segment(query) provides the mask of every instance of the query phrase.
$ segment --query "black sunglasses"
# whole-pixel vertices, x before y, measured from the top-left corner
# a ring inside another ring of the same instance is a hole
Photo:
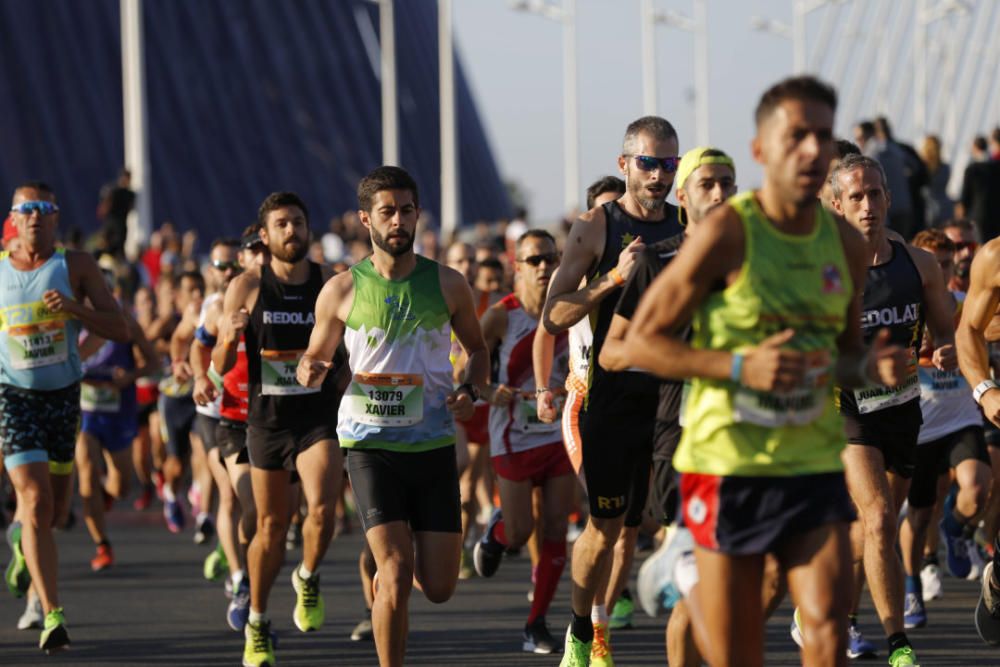
[[[516,262],[521,263],[526,263],[534,267],[538,267],[544,262],[551,264],[558,264],[560,260],[559,253],[546,253],[548,254],[532,255],[521,259],[517,259]]]

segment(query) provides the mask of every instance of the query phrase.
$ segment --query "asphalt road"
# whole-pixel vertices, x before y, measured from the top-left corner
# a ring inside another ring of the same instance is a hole
[[[177,536],[167,532],[157,511],[138,514],[129,510],[112,513],[109,519],[118,563],[110,570],[94,575],[88,565],[94,549],[82,527],[59,535],[61,596],[74,646],[68,652],[47,658],[37,650],[37,631],[18,631],[14,628],[24,604],[4,592],[0,596],[0,665],[148,666],[153,665],[240,665],[243,640],[225,624],[226,601],[221,584],[204,581],[200,567],[209,547],[193,545],[190,531]],[[430,605],[416,590],[412,601],[407,665],[507,666],[556,666],[559,657],[527,654],[520,651],[520,632],[527,614],[530,567],[526,557],[508,559],[494,579],[461,581],[455,597],[444,605]],[[321,631],[305,635],[295,629],[290,616],[295,599],[288,579],[296,555],[291,553],[271,598],[270,614],[279,638],[278,665],[377,665],[373,644],[350,642],[349,633],[364,612],[356,566],[361,540],[356,532],[334,541],[321,571],[328,620]],[[910,633],[923,667],[944,666],[1000,665],[1000,650],[981,644],[972,622],[978,591],[976,583],[945,579],[945,598],[929,603],[930,626]],[[620,666],[665,664],[663,641],[664,618],[652,619],[637,612],[635,629],[617,632],[612,636],[615,661]],[[799,665],[798,651],[787,633],[792,609],[787,602],[767,625],[767,665]],[[567,573],[548,616],[553,633],[560,636],[569,619]],[[862,613],[862,629],[883,648],[879,660],[859,664],[885,664],[885,651],[869,601]],[[0,547],[4,563],[7,549]]]

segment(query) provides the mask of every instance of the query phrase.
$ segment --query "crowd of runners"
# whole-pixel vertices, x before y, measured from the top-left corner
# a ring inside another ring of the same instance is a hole
[[[763,665],[765,621],[787,596],[795,606],[789,640],[801,645],[803,665],[845,665],[849,659],[884,655],[892,667],[918,664],[919,636],[907,632],[934,622],[931,601],[943,595],[943,575],[982,580],[979,607],[968,611],[984,641],[1000,644],[1000,388],[992,378],[1000,360],[990,341],[1000,339],[1000,240],[979,246],[973,225],[953,219],[904,239],[890,224],[893,198],[882,163],[833,133],[837,93],[818,79],[795,76],[768,88],[756,106],[752,155],[764,172],[759,189],[738,192],[738,168],[724,146],[684,150],[673,126],[661,117],[643,116],[626,127],[616,177],[604,177],[589,188],[587,208],[562,240],[539,228],[519,232],[503,252],[456,242],[442,252],[443,264],[418,252],[419,186],[402,167],[378,166],[357,185],[357,222],[370,241],[371,254],[339,269],[313,259],[308,205],[292,192],[270,193],[241,237],[214,241],[204,270],[178,270],[138,281],[120,263],[60,245],[58,193],[41,181],[15,188],[0,258],[0,443],[17,508],[6,533],[11,552],[4,583],[26,605],[17,627],[40,630],[39,647],[48,654],[70,647],[70,624],[60,602],[55,530],[81,517],[94,543],[93,571],[112,569],[129,536],[111,533],[104,514],[127,499],[141,512],[160,499],[165,527],[208,545],[202,577],[224,583],[227,625],[245,636],[243,666],[277,665],[269,600],[288,550],[302,547],[289,581],[297,597],[291,620],[301,633],[322,629],[326,603],[319,570],[349,507],[365,531],[358,569],[366,611],[350,638],[373,641],[381,666],[404,664],[412,589],[436,604],[450,600],[461,577],[493,577],[511,551],[527,548],[531,561],[530,598],[519,647],[574,667],[614,665],[611,633],[630,626],[637,606],[654,616],[668,614],[664,648],[670,666]],[[861,635],[857,614],[866,582],[885,637],[881,645]],[[548,618],[568,557],[570,618]],[[639,539],[656,534],[659,545],[632,577]]]

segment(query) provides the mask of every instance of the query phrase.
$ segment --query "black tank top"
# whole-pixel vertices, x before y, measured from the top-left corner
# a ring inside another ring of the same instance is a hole
[[[603,205],[606,222],[606,233],[603,253],[593,273],[587,278],[590,282],[607,273],[617,265],[621,251],[637,237],[641,237],[644,244],[649,246],[672,237],[683,238],[684,227],[678,221],[677,208],[669,203],[664,203],[664,219],[654,222],[644,221],[627,214],[616,200]],[[633,372],[609,374],[600,367],[597,361],[622,292],[622,288],[616,288],[602,300],[596,309],[590,315],[593,343],[591,348],[590,379],[590,389],[587,402],[588,406],[605,391],[618,392],[624,385],[633,387],[642,395],[651,394],[655,410],[657,381],[650,376]],[[636,382],[641,375],[643,380]],[[616,376],[614,380],[608,376]]]
[[[320,265],[310,261],[309,278],[302,284],[289,284],[279,281],[267,264],[262,267],[259,292],[245,335],[248,375],[249,401],[248,423],[254,426],[268,428],[298,428],[302,423],[315,424],[319,420],[336,421],[340,397],[336,389],[335,372],[328,373],[319,392],[309,393],[294,380],[294,368],[298,359],[308,346],[310,335],[315,324],[315,303],[324,282]]]
[[[925,320],[924,292],[921,276],[908,251],[902,243],[890,241],[892,255],[888,262],[868,268],[861,320],[861,325],[865,343],[869,346],[877,332],[884,328],[890,331],[890,343],[906,348],[913,365],[905,383],[895,391],[915,394],[907,403],[914,403],[919,414],[919,386],[916,366]],[[844,415],[876,414],[881,418],[886,417],[885,408],[875,410],[859,409],[858,394],[862,394],[862,404],[877,401],[879,396],[864,397],[876,390],[843,391],[840,396],[841,410]]]

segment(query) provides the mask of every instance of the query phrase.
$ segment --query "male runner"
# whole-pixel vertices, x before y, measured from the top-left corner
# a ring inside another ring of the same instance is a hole
[[[416,183],[404,169],[383,165],[363,178],[358,187],[359,215],[372,240],[374,254],[333,279],[323,289],[316,303],[316,324],[296,376],[305,387],[319,386],[333,365],[330,360],[342,338],[347,348],[352,379],[340,407],[338,434],[347,454],[347,466],[357,506],[378,570],[372,617],[377,653],[382,667],[403,665],[408,627],[408,599],[415,579],[430,602],[441,603],[450,598],[456,586],[461,547],[461,524],[453,419],[469,419],[480,390],[486,383],[489,363],[468,282],[461,274],[413,252],[413,238],[420,210]],[[464,383],[454,390],[449,352],[453,329],[468,358]]]
[[[923,422],[915,454],[914,472],[908,495],[907,519],[900,527],[900,548],[907,580],[904,613],[904,627],[921,627],[926,624],[921,568],[925,542],[942,479],[952,470],[959,489],[951,501],[946,501],[940,526],[947,553],[947,564],[954,577],[965,578],[971,570],[970,550],[977,548],[971,538],[986,501],[992,475],[983,429],[982,414],[971,395],[971,389],[957,368],[947,371],[938,370],[931,361],[936,342],[928,335],[921,348],[919,374]],[[944,283],[950,283],[954,266],[955,246],[940,229],[920,231],[913,240],[913,246],[932,253],[940,267]],[[956,327],[960,313],[962,293],[949,292]]]
[[[864,530],[854,532],[851,538],[864,541],[854,549],[862,558],[870,591],[889,643],[890,663],[910,644],[904,630],[904,599],[922,606],[918,578],[906,579],[905,597],[902,568],[895,550],[898,514],[909,488],[921,422],[918,357],[925,319],[934,344],[932,363],[940,372],[958,368],[954,347],[953,307],[942,278],[940,269],[932,254],[887,238],[885,225],[890,198],[881,164],[864,155],[847,155],[830,175],[834,210],[866,238],[872,250],[861,252],[868,265],[860,323],[867,343],[880,331],[887,328],[890,342],[907,350],[907,370],[903,384],[895,387],[872,385],[852,390],[838,390],[840,410],[845,419],[848,446],[843,456],[849,490]]]
[[[973,389],[973,397],[981,408],[986,418],[995,425],[1000,426],[1000,390],[991,375],[986,333],[1000,306],[1000,238],[989,241],[982,247],[972,262],[969,287],[963,306],[961,319],[956,335],[959,363],[965,379]],[[989,535],[993,540],[993,556],[983,569],[981,594],[976,617],[977,628],[984,639],[996,644],[995,630],[1000,621],[1000,535]]]
[[[665,378],[693,379],[684,417],[685,427],[673,464],[680,473],[682,519],[694,536],[699,582],[694,589],[695,629],[706,641],[700,647],[711,665],[763,665],[763,610],[760,596],[766,553],[773,552],[785,574],[807,630],[803,659],[806,664],[843,665],[846,661],[846,614],[851,598],[847,523],[854,518],[839,457],[843,446],[842,422],[834,405],[831,375],[845,386],[857,386],[876,376],[893,385],[902,375],[904,355],[881,336],[866,355],[859,328],[861,287],[865,278],[864,239],[846,223],[835,221],[816,199],[833,155],[834,90],[813,77],[788,78],[765,91],[757,107],[753,156],[765,168],[762,189],[737,195],[702,220],[680,252],[646,292],[626,334],[626,345],[643,348],[639,365]],[[690,321],[694,330],[690,345],[678,337]]]
[[[647,494],[652,445],[652,420],[643,417],[654,414],[656,408],[622,390],[621,381],[590,363],[588,393],[580,418],[583,468],[589,497],[590,517],[586,528],[575,544],[573,558],[572,625],[566,639],[565,665],[577,664],[574,660],[591,660],[591,664],[612,664],[608,643],[605,598],[593,607],[606,568],[624,524],[626,532],[621,574],[628,574]],[[680,233],[675,207],[666,202],[679,161],[677,133],[667,120],[649,115],[628,125],[618,166],[626,179],[626,193],[619,199],[584,213],[570,231],[562,266],[551,283],[543,317],[545,328],[555,335],[589,316],[594,327],[590,359],[598,356],[620,292],[643,246]],[[612,574],[610,580],[623,587],[625,577]],[[614,600],[619,592],[610,587],[606,600]],[[584,277],[588,285],[577,289]]]
[[[537,413],[536,388],[531,355],[532,344],[551,276],[559,260],[555,240],[547,231],[529,230],[518,239],[515,248],[515,291],[490,308],[482,317],[481,324],[486,345],[499,359],[499,376],[486,393],[490,402],[490,436],[492,463],[498,478],[501,504],[475,549],[475,567],[482,576],[493,576],[500,564],[505,550],[524,546],[536,527],[533,512],[533,489],[539,486],[542,491],[542,541],[530,612],[524,629],[522,648],[526,651],[549,655],[560,647],[548,630],[545,615],[557,588],[566,558],[566,530],[576,481],[560,435],[560,424],[541,422]],[[562,384],[568,368],[567,334],[560,334],[555,342],[554,367],[550,382]]]
[[[342,456],[337,441],[332,411],[341,398],[335,373],[310,388],[297,384],[294,371],[309,339],[315,319],[313,312],[317,297],[332,271],[307,259],[310,232],[306,205],[295,193],[279,192],[268,195],[259,208],[260,235],[269,250],[271,261],[236,277],[226,292],[218,342],[212,356],[219,373],[226,374],[235,366],[241,335],[244,339],[247,358],[249,405],[246,441],[251,469],[252,491],[257,513],[257,529],[247,555],[251,602],[245,633],[244,666],[275,665],[269,620],[266,615],[269,593],[284,559],[286,535],[291,512],[289,492],[292,471],[297,472],[308,509],[303,528],[303,558],[290,577],[298,598],[293,613],[294,624],[303,633],[321,628],[325,614],[318,570],[333,534],[336,502],[343,476]]]
[[[15,251],[0,253],[0,348],[0,438],[4,464],[16,492],[19,522],[8,531],[13,557],[4,577],[11,592],[21,598],[32,584],[45,614],[39,645],[47,654],[67,648],[70,642],[57,592],[57,554],[52,529],[56,517],[63,516],[69,503],[76,431],[80,414],[80,380],[82,376],[77,341],[81,329],[117,342],[128,341],[128,327],[95,261],[88,253],[56,248],[56,231],[59,219],[55,193],[48,184],[30,181],[14,190],[11,210],[20,241]]]
[[[109,341],[89,333],[80,345],[79,351],[84,374],[81,386],[82,421],[76,444],[75,458],[78,471],[79,487],[85,522],[96,547],[96,553],[90,564],[93,571],[101,571],[113,565],[114,555],[104,519],[105,506],[127,496],[132,476],[131,447],[138,430],[138,411],[135,382],[138,378],[146,376],[160,363],[155,351],[132,314],[124,312],[132,341],[124,343]],[[110,288],[115,289],[113,274],[104,272]],[[121,294],[116,290],[115,296],[120,302]]]

